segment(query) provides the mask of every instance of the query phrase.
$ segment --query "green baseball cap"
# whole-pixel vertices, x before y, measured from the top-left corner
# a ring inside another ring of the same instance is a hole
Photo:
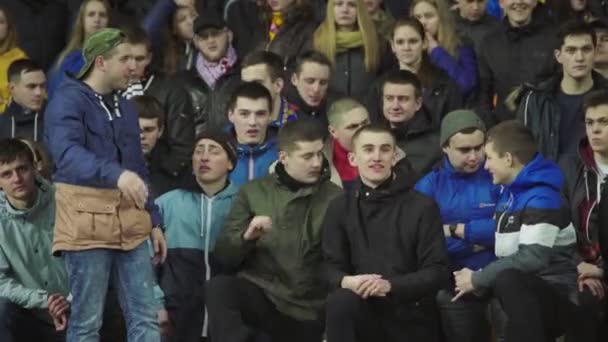
[[[95,58],[108,52],[124,41],[125,36],[123,32],[114,28],[106,28],[94,33],[87,38],[83,44],[82,53],[85,63],[76,76],[77,79],[81,79],[89,71],[95,60]]]

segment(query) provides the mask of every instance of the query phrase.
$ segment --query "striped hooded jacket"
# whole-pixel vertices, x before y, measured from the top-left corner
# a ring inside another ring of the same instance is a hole
[[[473,274],[473,284],[477,289],[492,287],[499,273],[507,269],[514,269],[537,275],[556,287],[557,290],[566,295],[576,287],[577,272],[574,260],[576,233],[560,193],[563,182],[563,176],[558,166],[552,162],[543,159],[542,155],[538,155],[524,167],[512,183],[502,187],[496,209],[495,255],[500,258]]]

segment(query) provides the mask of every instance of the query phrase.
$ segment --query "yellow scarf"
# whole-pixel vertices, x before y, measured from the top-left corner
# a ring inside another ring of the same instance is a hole
[[[336,52],[341,53],[353,48],[355,48],[363,46],[363,39],[361,31],[336,31]]]
[[[284,20],[280,11],[276,11],[272,13],[272,16],[270,28],[268,33],[269,37],[269,41],[270,39],[271,43],[279,32],[284,22]]]

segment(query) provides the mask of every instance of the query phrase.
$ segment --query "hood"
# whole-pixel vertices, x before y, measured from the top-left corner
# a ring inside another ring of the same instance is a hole
[[[276,145],[277,141],[278,132],[279,128],[273,125],[269,125],[267,131],[266,140],[262,143],[254,146],[239,144],[236,139],[236,135],[234,125],[231,124],[226,127],[225,131],[229,137],[236,147],[238,156],[249,155],[250,153],[254,155],[263,154],[268,150]]]
[[[46,208],[48,203],[54,200],[54,187],[47,181],[41,177],[37,177],[35,182],[38,192],[36,201],[31,208],[24,210],[17,210],[12,207],[8,201],[4,192],[0,190],[0,218],[4,217],[9,218],[23,217],[34,214],[42,208]]]
[[[541,154],[537,153],[534,159],[523,168],[512,183],[508,187],[512,192],[516,193],[523,192],[535,187],[548,187],[556,191],[560,192],[563,184],[564,178],[560,169],[554,162],[544,159]]]
[[[39,112],[35,112],[27,109],[22,106],[14,101],[11,101],[5,111],[4,115],[11,115],[14,119],[17,124],[25,124],[34,122],[37,118],[37,114],[41,114],[44,112],[44,108],[45,104],[44,103],[42,108]]]
[[[593,151],[588,141],[587,136],[580,141],[579,147],[579,156],[582,162],[586,169],[589,169],[597,172],[597,165],[594,158]]]

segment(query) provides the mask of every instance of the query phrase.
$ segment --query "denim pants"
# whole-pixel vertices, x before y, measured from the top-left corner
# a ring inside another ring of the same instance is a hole
[[[132,251],[122,251],[106,249],[97,249],[65,252],[65,257],[71,291],[73,298],[67,332],[67,342],[98,342],[106,295],[110,281],[117,292],[119,301],[127,327],[128,342],[155,342],[160,341],[160,336],[153,290],[154,284],[152,266],[147,246],[145,241]]]

